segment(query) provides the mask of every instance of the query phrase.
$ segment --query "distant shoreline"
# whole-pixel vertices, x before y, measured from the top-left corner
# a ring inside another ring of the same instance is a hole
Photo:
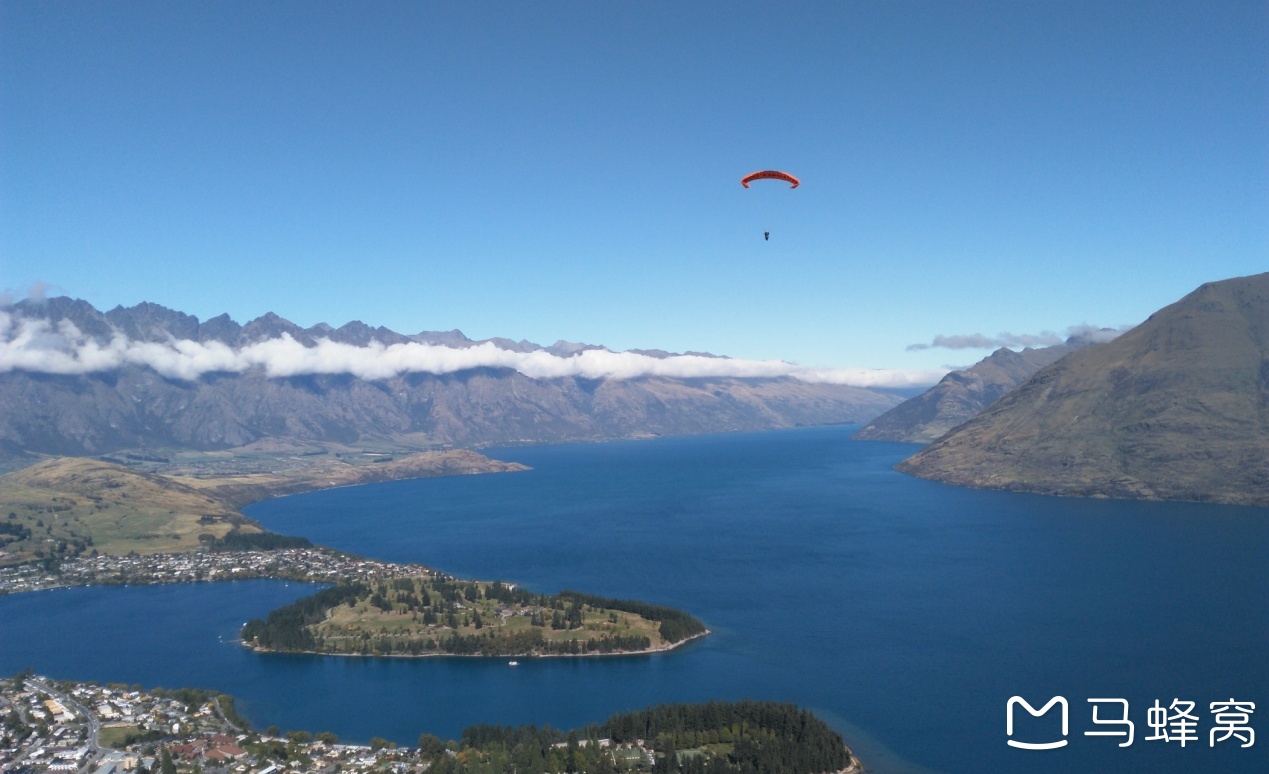
[[[0,476],[0,505],[10,517],[0,524],[0,588],[5,570],[38,565],[48,568],[63,562],[105,555],[122,556],[197,552],[225,539],[268,533],[263,526],[242,513],[243,507],[273,498],[337,488],[387,482],[449,476],[527,471],[524,464],[494,460],[467,449],[420,452],[379,464],[356,464],[331,455],[301,460],[279,457],[264,465],[256,457],[226,460],[227,468],[199,468],[207,462],[165,466],[162,472],[90,458],[53,457]]]

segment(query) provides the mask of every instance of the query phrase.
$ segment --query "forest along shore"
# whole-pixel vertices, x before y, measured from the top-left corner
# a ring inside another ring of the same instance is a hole
[[[424,731],[413,748],[376,736],[367,743],[344,743],[331,731],[282,730],[274,726],[259,732],[237,713],[232,695],[192,688],[169,690],[132,685],[58,681],[26,672],[0,680],[0,767],[33,774],[122,770],[134,774],[226,774],[300,769],[365,774],[388,771],[431,772],[446,774],[514,770],[527,774],[572,771],[582,774],[608,774],[635,769],[734,774],[789,771],[857,774],[863,768],[837,733],[808,711],[794,705],[752,701],[665,705],[611,716],[606,722],[568,731],[539,726],[471,726],[456,740],[446,741]]]

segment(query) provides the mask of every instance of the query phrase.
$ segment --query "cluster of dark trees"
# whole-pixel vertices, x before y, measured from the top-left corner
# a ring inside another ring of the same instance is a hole
[[[375,584],[369,603],[385,612],[400,608],[402,612],[424,612],[429,606],[434,614],[443,615],[457,611],[463,603],[473,603],[492,595],[484,593],[479,584],[472,582],[461,582],[444,578],[424,579],[405,577]],[[437,623],[434,619],[427,623]]]
[[[785,774],[842,770],[849,764],[849,755],[841,736],[808,711],[789,703],[743,701],[663,705],[637,712],[614,715],[599,728],[613,743],[655,738],[657,750],[670,752],[693,748],[731,737],[734,748],[727,756],[728,768],[709,768],[705,771],[757,771]],[[704,762],[696,758],[683,760],[682,771],[695,772],[691,766]]]
[[[419,751],[423,757],[432,756],[432,774],[492,770],[514,770],[531,774],[554,771],[600,774],[625,770],[612,750],[641,740],[655,751],[654,771],[687,774],[816,774],[839,771],[851,764],[850,755],[840,735],[805,709],[786,703],[745,701],[663,705],[636,712],[617,714],[602,723],[566,733],[550,727],[477,725],[465,729],[456,747],[473,752],[454,759],[434,736],[420,736]],[[599,739],[609,739],[609,747],[599,747]]]
[[[526,606],[531,604],[540,596],[520,587],[512,587],[496,581],[485,590],[485,596],[509,606],[515,605]]]
[[[14,542],[31,538],[32,532],[25,524],[21,523],[8,521],[9,522],[0,522],[0,536],[5,536],[0,538],[0,546],[7,542]],[[14,519],[15,515],[11,513],[9,518]]]
[[[659,633],[667,642],[674,643],[705,632],[706,628],[702,622],[684,611],[664,606],[655,605],[635,600],[610,599],[569,590],[564,590],[558,595],[560,598],[599,608],[607,608],[635,614],[647,620],[659,622]]]
[[[648,637],[639,635],[609,635],[584,641],[575,640],[557,641],[546,640],[540,632],[530,630],[501,636],[455,635],[441,640],[437,646],[440,651],[448,654],[502,656],[519,655],[534,653],[546,655],[587,655],[646,650],[652,646]]]
[[[10,705],[0,706],[0,728],[4,729],[13,740],[19,741],[23,740],[37,732],[36,728],[27,724],[18,710]],[[18,690],[22,690],[22,682],[25,676],[20,673],[15,679],[15,684]]]
[[[273,650],[296,651],[311,651],[316,649],[316,642],[308,626],[324,620],[326,611],[345,603],[354,601],[370,592],[364,584],[355,583],[330,587],[311,596],[270,612],[265,620],[253,619],[245,623],[241,635],[243,642]]]
[[[7,521],[0,521],[0,548],[24,541],[33,541],[32,552],[41,565],[48,571],[56,571],[61,561],[74,558],[86,553],[94,545],[91,536],[79,536],[71,529],[69,535],[53,534],[54,523],[45,524],[42,518],[36,521],[36,530],[18,520],[17,514],[10,510]],[[48,506],[41,509],[45,512],[57,512],[69,510],[72,506],[68,505]],[[39,528],[43,528],[47,541],[35,541],[33,537]],[[93,549],[94,556],[97,550]]]
[[[280,535],[273,533],[244,533],[236,531],[231,531],[222,538],[215,540],[212,546],[214,550],[223,551],[265,551],[302,548],[310,548],[314,545],[309,539],[302,537]]]
[[[169,463],[171,459],[164,457],[133,453],[123,453],[119,457],[102,455],[98,458],[103,461],[121,465],[129,465],[135,462],[146,462]]]

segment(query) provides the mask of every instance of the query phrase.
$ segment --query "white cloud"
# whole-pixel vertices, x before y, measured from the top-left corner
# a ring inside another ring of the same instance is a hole
[[[0,305],[5,306],[12,304],[16,299],[25,299],[38,302],[44,300],[51,291],[62,289],[58,286],[38,279],[23,293],[10,288],[0,289]]]
[[[1130,326],[1115,329],[1084,325],[1068,327],[1065,336],[1051,331],[1043,331],[1037,334],[1017,334],[1002,332],[993,337],[978,334],[936,335],[930,343],[917,343],[906,346],[908,351],[916,351],[934,348],[959,349],[996,349],[1002,347],[1043,347],[1061,344],[1073,337],[1099,343],[1111,340],[1132,327]]]
[[[234,349],[222,343],[174,339],[164,343],[132,341],[118,333],[107,343],[102,345],[64,320],[55,328],[45,321],[22,319],[0,311],[0,372],[17,370],[68,375],[108,371],[127,365],[146,366],[169,378],[192,380],[211,372],[243,373],[258,368],[271,378],[315,374],[348,374],[367,380],[381,380],[409,373],[442,374],[483,367],[513,369],[531,378],[628,379],[649,376],[676,378],[732,377],[738,378],[791,377],[807,382],[872,387],[904,387],[935,383],[943,371],[911,370],[875,370],[852,368],[808,368],[778,360],[750,360],[681,355],[660,358],[636,353],[588,350],[564,358],[544,351],[514,352],[488,342],[462,349],[418,343],[352,345],[319,338],[315,346],[307,347],[287,335]]]
[[[1077,325],[1067,329],[1068,336],[1094,343],[1104,343],[1114,339],[1131,329],[1134,326],[1125,326],[1118,328],[1109,328],[1086,325]]]

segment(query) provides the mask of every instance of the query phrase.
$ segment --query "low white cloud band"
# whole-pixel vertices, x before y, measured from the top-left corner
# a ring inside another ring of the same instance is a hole
[[[49,374],[76,375],[107,371],[130,365],[146,366],[168,378],[192,380],[213,372],[244,373],[258,368],[271,378],[316,374],[349,374],[365,380],[382,380],[409,373],[443,374],[483,367],[512,369],[531,378],[631,379],[641,377],[696,378],[713,377],[758,378],[792,377],[806,382],[869,387],[906,387],[933,384],[944,374],[940,370],[877,370],[857,368],[809,368],[778,360],[750,360],[681,355],[659,358],[636,353],[589,350],[564,358],[545,351],[513,352],[488,342],[464,348],[415,343],[352,345],[319,338],[315,346],[307,347],[287,335],[234,349],[217,341],[170,340],[164,343],[133,341],[118,333],[105,345],[85,335],[66,320],[53,327],[47,321],[23,319],[0,311],[0,372],[23,371]]]

